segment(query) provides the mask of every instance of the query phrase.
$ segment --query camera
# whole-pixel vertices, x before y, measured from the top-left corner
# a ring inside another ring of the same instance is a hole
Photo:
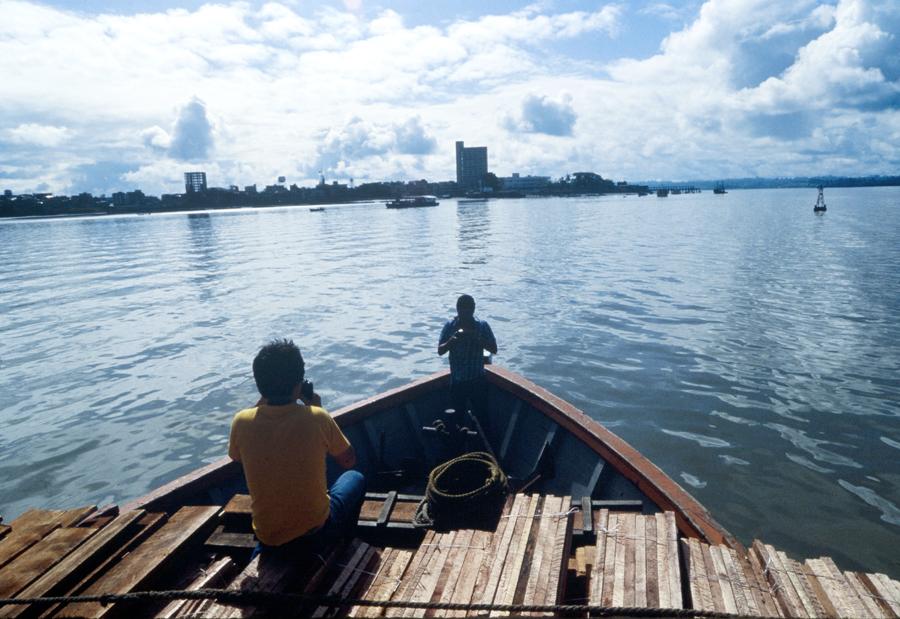
[[[301,386],[301,394],[304,400],[310,400],[314,395],[314,386],[313,382],[307,380],[303,380]]]

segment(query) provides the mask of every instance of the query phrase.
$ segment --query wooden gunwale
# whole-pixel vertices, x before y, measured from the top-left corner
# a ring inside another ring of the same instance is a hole
[[[662,509],[674,512],[679,531],[689,537],[696,537],[711,544],[723,544],[744,552],[744,547],[710,516],[707,510],[678,484],[632,446],[571,404],[516,373],[496,366],[486,366],[486,375],[489,382],[529,404],[581,440],[636,486]],[[152,510],[165,502],[177,501],[230,478],[240,473],[240,465],[225,457],[168,483],[122,507],[123,511],[138,509]],[[449,383],[449,369],[431,375],[336,410],[332,414],[339,426],[347,427],[374,415],[437,390]]]

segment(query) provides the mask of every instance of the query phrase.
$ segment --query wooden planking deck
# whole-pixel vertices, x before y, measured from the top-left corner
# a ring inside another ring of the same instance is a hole
[[[647,608],[683,608],[681,592],[681,574],[678,559],[677,532],[673,515],[663,514],[645,515],[629,512],[612,512],[602,509],[596,527],[597,532],[593,550],[594,561],[588,586],[588,596],[591,604],[609,607],[636,606]]]
[[[710,546],[696,539],[682,539],[687,580],[689,584],[691,608],[712,612],[729,612],[744,616],[835,617],[900,617],[900,590],[900,584],[881,574],[861,574],[840,571],[830,558],[808,559],[803,564],[756,539],[746,557],[726,546]]]
[[[54,530],[61,527],[72,527],[97,509],[94,505],[65,511],[51,510],[29,510],[10,523],[11,530],[0,542],[0,568],[10,563],[17,557]]]
[[[18,593],[30,584],[83,542],[95,533],[95,529],[84,527],[62,527],[54,530],[0,570],[0,597],[10,597]]]
[[[83,593],[86,594],[113,593],[127,592],[137,589],[163,568],[176,554],[179,549],[211,525],[221,509],[219,506],[187,506],[181,508],[157,531],[139,546],[106,572]],[[57,616],[62,617],[103,617],[113,610],[116,605],[104,606],[98,603],[67,604]]]

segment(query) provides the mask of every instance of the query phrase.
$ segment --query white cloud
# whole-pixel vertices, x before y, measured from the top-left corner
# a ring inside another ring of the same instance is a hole
[[[631,35],[641,15],[626,4],[604,5],[593,11],[561,11],[550,1],[516,11],[428,25],[410,25],[399,12],[362,6],[300,10],[285,2],[208,4],[194,10],[178,9],[132,15],[71,12],[23,0],[0,0],[0,140],[8,185],[25,190],[45,182],[57,190],[121,182],[146,182],[146,192],[179,191],[186,160],[205,167],[213,185],[264,183],[281,173],[295,175],[297,183],[314,181],[318,168],[361,179],[395,178],[407,173],[439,180],[453,177],[452,143],[458,138],[489,146],[491,166],[501,175],[514,171],[554,174],[591,169],[611,178],[713,176],[777,173],[891,173],[899,163],[900,8],[894,3],[842,0],[835,5],[813,0],[707,0],[683,29],[670,33],[657,53],[647,58],[621,58],[602,66],[580,60],[602,42]]]
[[[45,147],[57,147],[70,138],[71,132],[68,128],[32,123],[25,123],[16,127],[9,129],[4,132],[5,140],[14,145],[31,145]]]
[[[526,97],[522,103],[520,116],[505,116],[502,125],[511,132],[541,133],[554,136],[571,136],[577,117],[576,113],[572,105],[572,96],[565,93],[559,101],[532,94]]]

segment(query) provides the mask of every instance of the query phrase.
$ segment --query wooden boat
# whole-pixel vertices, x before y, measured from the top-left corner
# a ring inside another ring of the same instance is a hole
[[[818,191],[817,200],[814,206],[814,212],[825,212],[827,209],[824,198],[824,192],[823,187],[824,186],[820,185],[817,187]]]
[[[486,610],[510,603],[521,609],[535,605],[552,614],[558,604],[653,609],[653,617],[688,609],[759,616],[900,616],[900,584],[882,574],[842,573],[829,558],[809,559],[804,565],[758,540],[748,551],[679,485],[627,443],[570,404],[509,370],[488,366],[490,418],[485,449],[491,450],[510,479],[513,493],[487,526],[424,531],[411,522],[429,470],[445,456],[433,429],[449,399],[449,374],[446,370],[333,412],[333,416],[357,450],[358,468],[367,475],[370,486],[354,540],[292,566],[270,565],[249,556],[255,543],[250,526],[250,504],[240,465],[224,457],[123,506],[90,514],[93,508],[41,514],[35,509],[16,519],[0,538],[0,597],[30,598],[54,595],[92,595],[150,590],[192,590],[219,587],[231,592],[296,593],[314,597],[288,600],[292,607],[248,606],[232,600],[157,600],[140,606],[91,602],[46,607],[0,605],[0,616],[105,616],[115,611],[137,617],[243,616],[259,610],[314,616],[397,616],[399,604],[418,604],[407,616],[454,614],[441,604],[462,604],[457,609]],[[483,437],[468,435],[479,448]],[[326,604],[321,595],[339,598]]]

